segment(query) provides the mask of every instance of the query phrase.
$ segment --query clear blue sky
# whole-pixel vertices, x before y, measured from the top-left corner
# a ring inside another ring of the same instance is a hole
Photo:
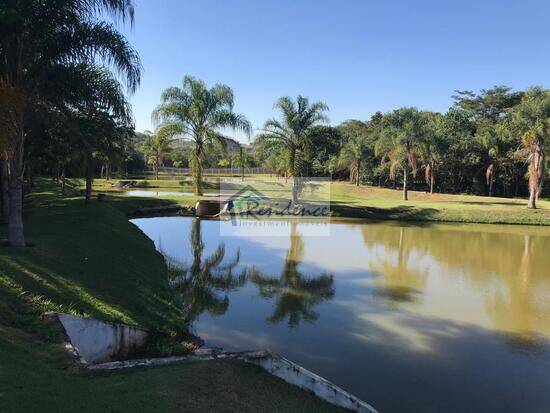
[[[185,73],[204,79],[210,85],[217,82],[229,85],[235,92],[237,111],[247,116],[257,129],[273,114],[273,102],[281,96],[301,94],[328,104],[330,121],[333,125],[350,118],[367,120],[376,110],[388,111],[400,106],[416,106],[423,109],[442,111],[448,110],[454,89],[480,89],[503,83],[519,90],[534,84],[550,87],[550,0],[532,0],[294,0],[136,0],[136,23],[134,29],[126,30],[129,39],[140,54],[144,68],[142,85],[132,99],[137,130],[152,129],[150,115],[165,87],[179,85]]]

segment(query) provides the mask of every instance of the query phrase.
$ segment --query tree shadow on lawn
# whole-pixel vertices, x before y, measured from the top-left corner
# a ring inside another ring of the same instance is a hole
[[[430,225],[426,221],[434,221],[436,216],[440,211],[433,208],[422,208],[410,206],[401,206],[390,208],[382,208],[362,206],[352,206],[346,203],[335,202],[331,202],[331,209],[336,217],[363,218],[374,220],[394,220],[417,221],[421,222],[425,225]]]

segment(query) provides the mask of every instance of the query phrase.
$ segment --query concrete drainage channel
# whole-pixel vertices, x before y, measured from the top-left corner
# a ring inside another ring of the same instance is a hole
[[[98,320],[78,317],[62,313],[48,313],[44,316],[52,322],[58,322],[62,327],[67,339],[66,347],[90,370],[113,370],[140,367],[157,366],[194,361],[202,361],[228,359],[236,359],[260,366],[271,374],[280,378],[286,382],[313,393],[319,398],[336,406],[342,407],[360,413],[377,413],[373,407],[321,377],[283,357],[266,350],[235,352],[226,352],[221,349],[212,348],[200,349],[190,355],[173,357],[116,361],[127,357],[146,344],[148,337],[148,331],[138,327],[105,322]]]

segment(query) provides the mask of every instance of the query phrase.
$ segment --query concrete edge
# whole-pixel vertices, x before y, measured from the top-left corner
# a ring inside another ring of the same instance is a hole
[[[65,347],[73,356],[76,360],[92,371],[108,371],[144,367],[151,367],[168,365],[187,362],[234,359],[259,366],[270,374],[275,376],[290,384],[312,393],[318,398],[336,406],[345,408],[355,412],[364,413],[378,413],[373,407],[322,377],[279,355],[266,350],[227,352],[220,348],[202,348],[189,355],[158,358],[131,359],[127,360],[90,363],[83,356],[82,352],[71,342],[71,333],[78,341],[83,338],[79,335],[86,330],[88,344],[95,346],[99,345],[110,351],[109,356],[119,354],[119,348],[115,345],[121,337],[116,332],[122,329],[136,329],[145,334],[147,330],[137,327],[74,316],[62,313],[45,313],[44,319],[57,325],[65,335]],[[109,347],[105,347],[105,343],[96,339],[106,327],[113,329],[115,342],[109,342]],[[77,335],[68,328],[65,318],[74,319],[78,322],[91,322],[95,325],[82,329],[78,324]]]

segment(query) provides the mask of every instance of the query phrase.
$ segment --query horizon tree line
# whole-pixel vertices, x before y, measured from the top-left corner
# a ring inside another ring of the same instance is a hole
[[[312,102],[305,96],[282,97],[275,102],[276,117],[266,121],[252,141],[252,152],[247,150],[228,133],[240,132],[249,137],[253,134],[252,126],[245,116],[234,111],[235,98],[231,88],[220,83],[208,88],[203,80],[185,75],[181,86],[165,89],[152,117],[157,130],[149,134],[136,134],[128,95],[136,90],[140,82],[142,68],[138,54],[119,31],[120,24],[133,24],[134,14],[132,0],[53,0],[49,1],[27,0],[20,2],[5,2],[0,5],[0,176],[1,221],[7,224],[8,244],[15,246],[26,246],[23,223],[23,197],[33,184],[35,175],[52,176],[65,191],[66,177],[86,177],[85,201],[90,201],[93,180],[101,170],[101,176],[122,176],[140,167],[151,166],[157,178],[159,167],[167,163],[192,168],[195,194],[203,194],[202,170],[206,166],[239,166],[241,170],[254,165],[262,165],[272,172],[293,180],[293,197],[295,201],[307,176],[329,176],[335,179],[348,179],[355,185],[401,186],[406,201],[410,189],[425,189],[428,193],[441,192],[512,196],[529,195],[528,208],[535,208],[543,192],[548,160],[546,154],[550,133],[550,91],[539,86],[516,92],[505,85],[479,91],[457,91],[453,97],[455,103],[445,114],[405,107],[386,113],[377,112],[368,120],[348,120],[337,126],[328,124],[328,107],[323,101]]]

